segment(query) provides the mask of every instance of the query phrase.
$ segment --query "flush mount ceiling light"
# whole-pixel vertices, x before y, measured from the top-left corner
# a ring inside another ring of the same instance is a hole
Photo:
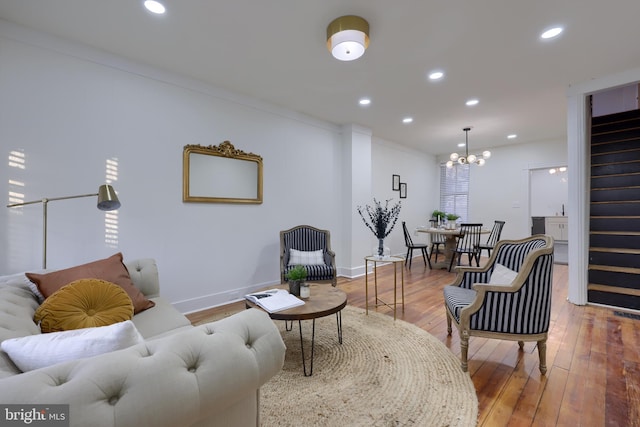
[[[480,155],[468,154],[468,132],[472,129],[469,127],[467,127],[462,130],[465,132],[465,154],[464,156],[454,152],[450,156],[450,160],[446,164],[447,168],[451,168],[455,165],[462,165],[475,163],[479,166],[483,166],[487,160],[491,155],[490,151],[485,151]]]
[[[336,59],[343,61],[349,61],[357,59],[363,55],[369,44],[369,25],[366,20],[358,16],[350,15],[346,15],[335,19],[327,26],[327,45],[328,49]]]

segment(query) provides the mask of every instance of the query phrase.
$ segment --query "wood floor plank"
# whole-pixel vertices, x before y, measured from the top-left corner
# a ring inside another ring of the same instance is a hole
[[[605,416],[607,420],[614,420],[621,416],[627,420],[630,413],[629,403],[627,399],[627,379],[624,374],[624,362],[623,355],[624,353],[622,344],[618,318],[612,316],[606,319],[607,337],[607,360],[614,363],[607,363],[606,376],[606,385]],[[612,421],[611,426],[625,426],[628,424],[617,424]]]
[[[559,367],[553,366],[547,374],[548,377],[545,389],[538,406],[533,422],[534,425],[545,426],[556,426],[558,417],[560,410],[561,398],[564,394],[568,378],[568,371]]]
[[[519,352],[517,343],[476,337],[471,337],[469,351],[469,374],[477,391],[479,402],[479,427],[558,425],[598,427],[613,426],[640,426],[640,320],[616,316],[611,309],[595,306],[577,306],[567,301],[568,265],[555,265],[550,329],[547,344],[547,375],[540,375],[536,343],[525,343],[524,352]],[[398,318],[414,324],[435,336],[458,358],[460,354],[459,338],[455,327],[452,336],[448,336],[442,292],[444,287],[453,281],[455,274],[446,271],[424,268],[421,260],[416,258],[411,270],[405,268],[405,311],[398,310]],[[347,293],[349,305],[365,308],[364,276],[351,279],[340,277],[337,285]],[[187,315],[193,323],[216,314],[223,317],[245,308],[242,301]],[[393,272],[389,265],[378,270],[379,290],[384,298],[392,297]],[[374,310],[393,317],[392,311],[384,306]]]
[[[627,399],[629,403],[629,425],[635,427],[640,427],[640,363],[629,361],[624,361],[624,376],[626,380],[627,390]]]
[[[582,398],[582,410],[578,425],[589,426],[605,426],[605,412],[606,380],[606,367],[608,362],[605,354],[594,351],[592,347],[589,359],[588,375],[585,375],[585,386]]]
[[[588,317],[583,319],[578,328],[577,340],[573,353],[570,353],[571,359],[570,366],[566,369],[570,369],[566,387],[562,400],[560,412],[558,418],[558,425],[572,425],[576,419],[579,419],[582,408],[583,402],[582,398],[586,381],[586,376],[582,374],[589,368],[589,361],[590,345],[593,329],[593,319]]]

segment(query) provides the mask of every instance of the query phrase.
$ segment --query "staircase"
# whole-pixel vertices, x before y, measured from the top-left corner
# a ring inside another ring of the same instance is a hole
[[[588,302],[631,309],[640,310],[640,109],[593,118],[591,127],[590,228],[589,239]]]

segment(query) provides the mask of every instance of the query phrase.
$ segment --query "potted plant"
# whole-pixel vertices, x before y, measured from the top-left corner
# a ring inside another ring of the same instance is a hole
[[[306,268],[302,265],[296,265],[287,272],[287,278],[289,286],[289,292],[294,295],[300,296],[300,287],[306,278],[307,274]]]
[[[456,214],[452,213],[449,213],[445,215],[448,222],[447,228],[451,229],[455,229],[456,227],[456,220],[461,217],[460,216]]]

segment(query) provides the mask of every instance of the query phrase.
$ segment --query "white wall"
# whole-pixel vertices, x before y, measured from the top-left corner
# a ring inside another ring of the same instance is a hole
[[[601,92],[595,93],[592,96],[592,117],[596,117],[611,114],[638,109],[638,84],[636,83],[627,86],[611,88]]]
[[[117,178],[113,182],[122,203],[117,216],[118,233],[117,242],[105,242],[105,214],[95,208],[95,198],[58,201],[49,203],[48,268],[62,268],[123,252],[125,259],[148,257],[158,260],[163,295],[184,312],[226,303],[255,288],[279,281],[279,230],[303,223],[331,230],[339,271],[354,272],[365,253],[358,257],[344,256],[338,248],[353,247],[349,239],[360,234],[346,218],[353,218],[352,204],[366,203],[371,200],[345,202],[345,187],[351,186],[351,159],[345,153],[341,127],[268,105],[116,57],[4,22],[0,29],[0,138],[4,165],[0,168],[0,190],[8,204],[12,193],[21,193],[25,201],[95,192],[105,180],[107,161],[117,165]],[[217,145],[227,139],[239,149],[258,154],[264,158],[264,204],[258,205],[182,203],[182,148],[186,144]],[[0,274],[38,270],[41,264],[41,204],[14,209],[0,209]],[[419,195],[429,196],[433,188],[418,189],[423,178],[433,174],[431,156],[417,156],[391,143],[376,143],[373,148],[371,196],[383,197],[387,190],[377,189],[381,182],[390,191],[391,171],[408,177],[409,195],[402,214],[409,221],[426,214]],[[24,170],[7,165],[12,151],[24,156]],[[394,253],[402,250],[394,235]]]
[[[545,217],[566,215],[568,210],[568,171],[561,172],[555,166],[556,173],[549,173],[550,168],[535,169],[530,171],[530,208],[531,216]]]
[[[436,158],[380,139],[374,139],[372,160],[374,174],[373,178],[374,197],[382,202],[388,199],[392,199],[390,205],[400,201],[402,205],[400,216],[395,228],[385,241],[385,246],[389,246],[393,255],[406,255],[406,248],[402,228],[402,221],[405,221],[412,234],[412,239],[416,242],[425,240],[425,235],[418,236],[413,232],[417,226],[427,226],[431,211],[437,206],[439,198],[439,188],[437,179],[439,168]],[[400,175],[400,181],[407,184],[407,195],[406,199],[400,199],[400,192],[392,190],[392,178],[393,174]],[[371,247],[377,245],[377,241],[371,232]],[[419,255],[414,250],[414,255]]]

